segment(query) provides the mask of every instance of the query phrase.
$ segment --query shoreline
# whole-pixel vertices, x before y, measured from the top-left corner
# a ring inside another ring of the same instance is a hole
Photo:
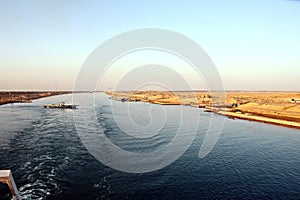
[[[269,124],[286,127],[298,129],[300,129],[300,123],[296,122],[289,121],[281,119],[276,119],[262,116],[252,115],[241,114],[230,112],[218,111],[220,112],[216,112],[216,114],[224,116],[229,118],[236,119],[234,118],[238,119],[252,121],[264,123]]]
[[[291,128],[300,129],[300,102],[294,101],[294,99],[300,99],[300,92],[239,92],[241,91],[233,92],[227,92],[225,102],[217,104],[213,104],[213,97],[207,92],[181,92],[159,91],[135,91],[131,92],[127,91],[121,92],[105,92],[111,99],[120,101],[139,102],[137,101],[162,105],[182,105],[200,108],[205,108],[205,112],[210,112],[230,118],[252,121],[287,127]]]
[[[210,112],[230,118],[252,121],[287,127],[291,128],[300,129],[300,104],[288,102],[289,105],[284,104],[276,107],[268,101],[270,105],[268,108],[265,104],[259,105],[253,104],[253,99],[244,97],[250,94],[256,94],[255,99],[260,99],[256,95],[258,94],[267,96],[267,99],[270,99],[270,95],[274,94],[286,96],[292,94],[300,95],[300,93],[294,92],[243,92],[242,96],[239,92],[231,92],[227,94],[226,103],[221,105],[211,105],[212,97],[206,92],[179,92],[157,91],[142,91],[138,92],[105,92],[111,99],[124,102],[128,101],[133,102],[142,102],[163,105],[177,105],[190,106],[196,108],[205,108],[205,112]],[[73,91],[15,91],[11,92],[5,91],[0,91],[0,107],[5,104],[22,103],[31,103],[33,100],[53,96],[73,93]],[[233,96],[239,94],[238,99],[242,99],[241,101],[232,103],[232,99],[228,101]],[[288,112],[288,108],[293,108],[295,112]],[[282,105],[284,109],[281,109]]]
[[[0,106],[7,104],[20,103],[31,103],[32,101],[33,100],[47,97],[54,96],[58,95],[69,94],[73,93],[73,91],[54,91],[56,92],[50,91],[11,91],[13,92],[5,91],[0,91]]]

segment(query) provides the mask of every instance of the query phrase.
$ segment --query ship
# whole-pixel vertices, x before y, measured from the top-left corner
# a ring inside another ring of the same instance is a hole
[[[17,188],[11,172],[11,170],[0,170],[0,199],[7,200],[21,200],[21,197]]]
[[[58,104],[48,104],[44,105],[44,108],[51,108],[66,109],[75,109],[79,106],[75,104],[67,104],[64,102],[62,102]]]

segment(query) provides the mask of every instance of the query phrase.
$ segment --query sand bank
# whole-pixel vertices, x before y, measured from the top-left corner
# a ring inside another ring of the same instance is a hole
[[[192,91],[186,92],[156,91],[136,91],[132,92],[106,92],[111,98],[116,100],[138,102],[136,101],[146,102],[163,105],[183,105],[201,108],[206,108],[206,111],[213,112],[217,114],[228,116],[228,117],[268,123],[296,128],[300,128],[300,92],[250,92],[234,91],[226,92],[226,96],[220,101],[219,97],[207,92]]]
[[[68,94],[72,93],[72,91],[57,91],[53,92],[51,91],[47,92],[43,91],[28,91],[24,92],[22,91],[6,92],[2,91],[4,92],[0,92],[0,105],[12,103],[30,103],[31,101],[32,100],[41,98],[46,97],[57,95]]]

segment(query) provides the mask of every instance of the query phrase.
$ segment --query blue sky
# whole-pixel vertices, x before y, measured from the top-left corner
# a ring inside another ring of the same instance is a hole
[[[300,1],[285,0],[215,1],[188,0],[184,1],[167,0],[163,1],[156,0],[150,1],[54,1],[32,1],[1,0],[0,13],[0,65],[1,69],[0,80],[0,90],[71,90],[81,66],[92,51],[104,41],[120,33],[141,28],[159,28],[172,30],[185,35],[195,41],[204,49],[214,62],[222,78],[225,89],[246,90],[300,90]]]

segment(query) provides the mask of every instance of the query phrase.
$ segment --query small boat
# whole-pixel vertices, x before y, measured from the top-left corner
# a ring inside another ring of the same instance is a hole
[[[67,109],[76,109],[78,105],[72,104],[67,104],[64,102],[62,102],[58,104],[48,104],[44,105],[44,108],[52,108]]]
[[[17,200],[21,200],[21,197],[17,188],[11,172],[11,170],[0,170],[0,199]]]

